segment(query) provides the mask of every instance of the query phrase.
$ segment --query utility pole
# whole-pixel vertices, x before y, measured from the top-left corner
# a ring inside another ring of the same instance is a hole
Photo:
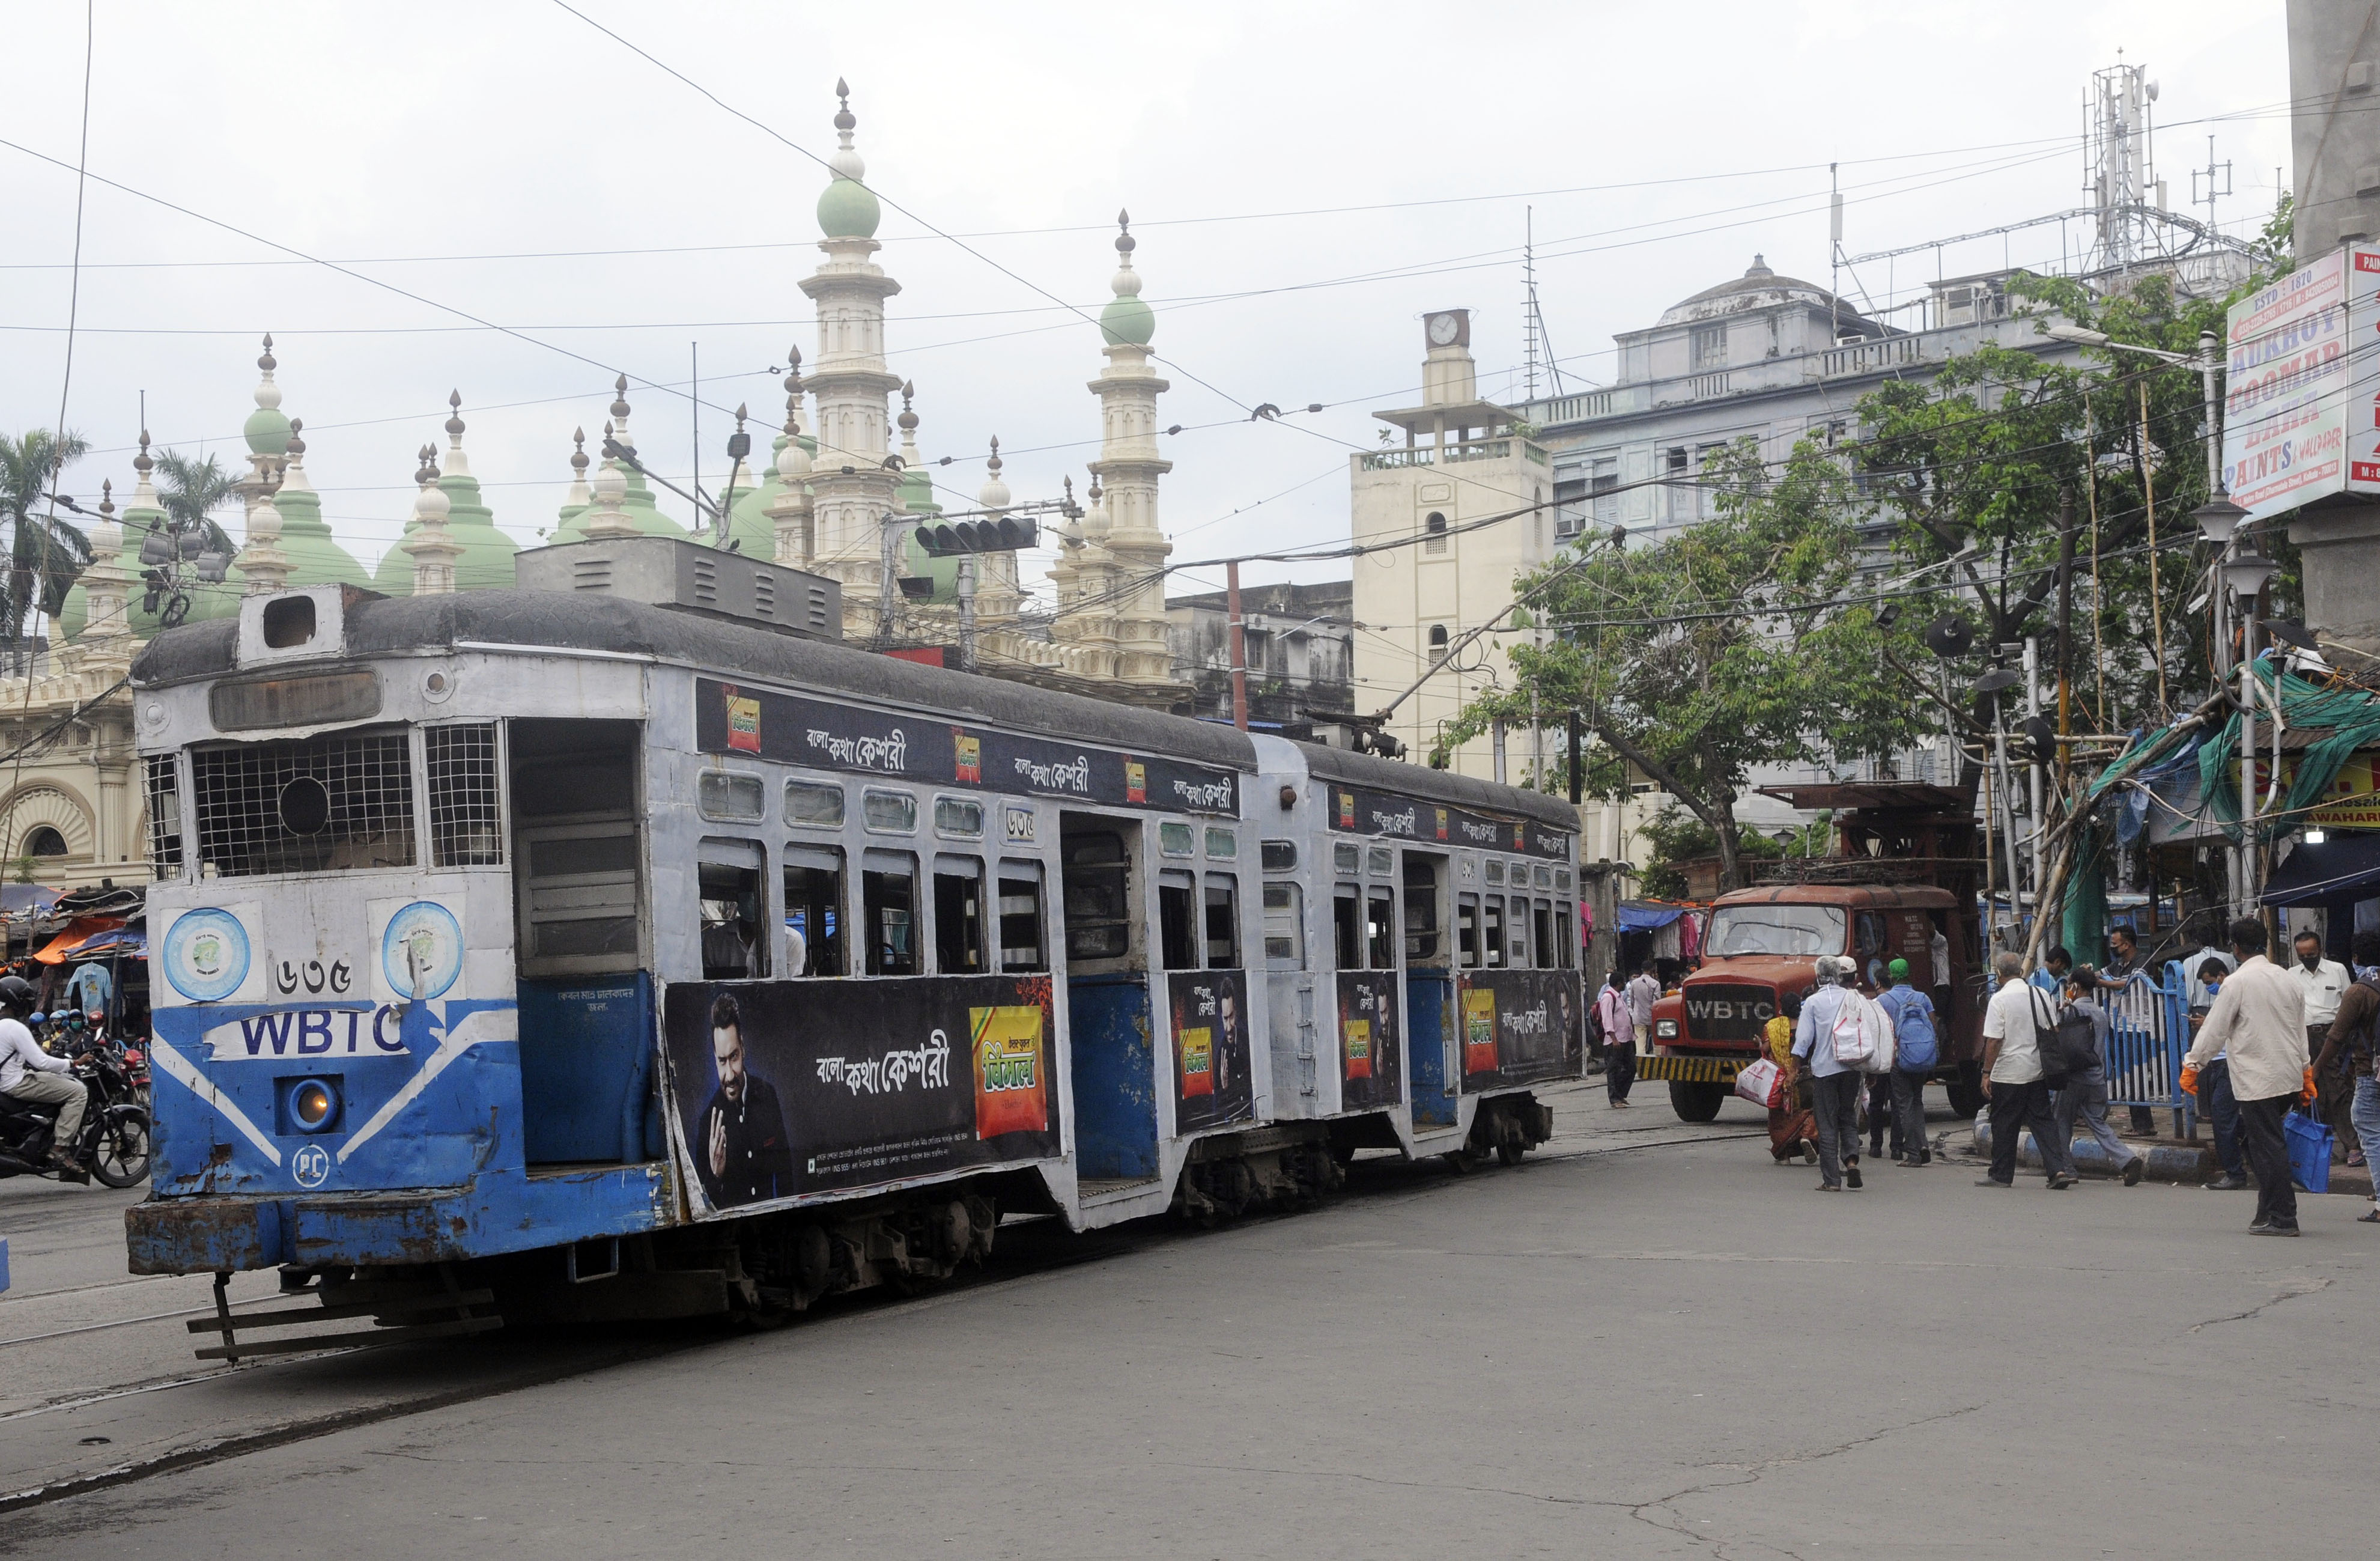
[[[880,645],[889,645],[893,638],[898,588],[896,579],[901,535],[901,516],[889,510],[882,515],[880,522],[881,562],[877,634]]]
[[[2029,826],[2028,835],[2032,885],[2036,896],[2036,915],[2045,909],[2037,901],[2046,885],[2045,853],[2044,768],[2038,750],[2030,740],[2034,722],[2042,714],[2038,636],[2028,636],[2024,642],[2023,661],[2027,689],[2028,748],[2031,752],[2028,776]]]
[[[976,592],[977,585],[977,556],[972,554],[961,554],[958,558],[956,584],[960,642],[960,670],[972,673],[977,670]]]
[[[1227,562],[1227,613],[1233,726],[1245,733],[1248,728],[1248,713],[1245,633],[1238,560]]]

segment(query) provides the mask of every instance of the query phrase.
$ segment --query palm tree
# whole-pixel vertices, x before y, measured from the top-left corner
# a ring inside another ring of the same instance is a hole
[[[156,462],[158,501],[177,531],[192,532],[201,539],[202,550],[221,553],[227,559],[241,551],[210,515],[233,495],[236,475],[222,466],[212,453],[197,460],[169,449],[159,452]]]
[[[5,582],[0,582],[0,630],[21,650],[28,615],[37,604],[42,612],[55,616],[91,556],[89,543],[80,529],[57,518],[50,498],[66,466],[88,452],[88,442],[71,431],[61,437],[37,428],[13,439],[0,435],[0,509],[11,527],[10,565]]]

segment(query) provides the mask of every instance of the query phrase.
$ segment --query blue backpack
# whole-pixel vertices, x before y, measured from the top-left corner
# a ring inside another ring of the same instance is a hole
[[[1937,1041],[1928,1009],[1921,995],[1912,989],[1905,996],[1897,991],[1887,992],[1880,1000],[1887,1005],[1893,1017],[1895,1042],[1895,1069],[1914,1072],[1932,1068],[1937,1062]]]

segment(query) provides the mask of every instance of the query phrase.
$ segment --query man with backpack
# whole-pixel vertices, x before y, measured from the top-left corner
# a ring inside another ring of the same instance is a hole
[[[1795,1029],[1792,1055],[1806,1063],[1812,1083],[1818,1136],[1822,1191],[1862,1188],[1857,1113],[1863,1078],[1859,1066],[1874,1054],[1868,1001],[1853,986],[1858,966],[1847,956],[1826,956],[1816,960],[1816,988],[1804,1001]]]
[[[1930,1163],[1930,1148],[1925,1140],[1923,1092],[1926,1076],[1938,1062],[1938,1029],[1931,998],[1912,986],[1907,960],[1896,957],[1887,969],[1892,986],[1875,1000],[1890,1023],[1895,1039],[1894,1067],[1889,1076],[1894,1163],[1908,1168]]]
[[[2075,1180],[2065,1141],[2058,1139],[2044,1079],[2043,1040],[2055,1043],[2056,1016],[2047,997],[2023,980],[2023,958],[2010,951],[1994,957],[1993,969],[2001,984],[1987,1006],[1983,1031],[1985,1044],[1983,1091],[1988,1102],[1993,1152],[1989,1172],[1976,1185],[2005,1189],[2013,1186],[2021,1135],[2030,1128],[2048,1175],[2047,1186],[2054,1190],[2070,1188]]]
[[[1609,1104],[1611,1108],[1626,1108],[1635,1072],[1636,1033],[1621,975],[1616,967],[1595,1004],[1594,1014],[1604,1039],[1605,1075]]]
[[[2060,1047],[2070,1062],[2065,1082],[2057,1089],[2053,1114],[2060,1144],[2070,1152],[2078,1118],[2113,1163],[2120,1166],[2124,1186],[2137,1186],[2145,1167],[2145,1158],[2118,1137],[2108,1121],[2105,1065],[2112,1018],[2096,998],[2099,982],[2096,972],[2086,966],[2071,970],[2067,976],[2058,1024]]]

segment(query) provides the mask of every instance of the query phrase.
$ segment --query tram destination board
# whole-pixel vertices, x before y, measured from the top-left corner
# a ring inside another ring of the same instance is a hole
[[[1578,973],[1567,970],[1484,970],[1463,972],[1458,1001],[1463,1048],[1464,1092],[1580,1075],[1584,1067],[1583,1002]]]
[[[1333,784],[1330,789],[1330,823],[1332,830],[1541,857],[1552,860],[1569,860],[1572,835],[1531,821],[1495,818],[1462,809],[1368,788]]]
[[[1229,817],[1239,814],[1239,776],[1232,770],[1173,759],[1016,736],[921,715],[892,713],[705,678],[698,679],[696,738],[698,751],[747,755],[780,763],[1100,805]]]
[[[1058,1096],[1050,1069],[1054,1050],[1050,978],[1037,976],[926,976],[878,981],[796,981],[672,984],[665,999],[667,1067],[693,1183],[710,1211],[766,1204],[787,1198],[880,1185],[965,1168],[1054,1157],[1062,1152]]]

